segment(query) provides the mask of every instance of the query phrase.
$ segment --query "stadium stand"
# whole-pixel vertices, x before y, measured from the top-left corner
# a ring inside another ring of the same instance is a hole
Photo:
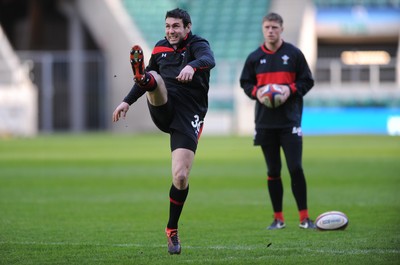
[[[400,0],[394,0],[313,0],[318,13],[316,18],[318,41],[318,52],[317,65],[315,71],[316,84],[320,90],[307,99],[306,103],[312,106],[336,106],[349,107],[353,106],[366,107],[395,107],[400,105],[400,95],[398,89],[398,72],[396,68],[399,45],[400,11]],[[381,51],[391,58],[385,63],[355,64],[346,64],[341,58],[342,53],[350,51],[355,52]],[[333,91],[336,97],[330,96]]]
[[[194,32],[207,38],[210,42],[217,58],[228,60],[241,60],[245,59],[249,51],[254,50],[262,41],[262,36],[260,28],[261,19],[266,13],[269,7],[269,1],[261,0],[253,0],[250,5],[247,1],[223,0],[225,1],[192,1],[188,11],[192,14],[194,22]]]
[[[360,5],[374,7],[400,7],[400,1],[398,0],[314,0],[315,5],[318,7],[336,7],[351,6]]]
[[[148,43],[148,47],[153,47],[158,40],[164,36],[165,12],[174,8],[175,6],[173,1],[156,0],[148,1],[137,1],[123,0],[122,2],[131,18],[139,27],[141,32]]]
[[[262,0],[253,0],[250,5],[247,1],[226,0],[214,1],[181,1],[167,1],[163,0],[143,1],[132,1],[124,0],[123,2],[128,12],[132,18],[139,26],[150,46],[154,45],[164,34],[163,25],[166,11],[174,8],[178,5],[187,9],[191,16],[193,24],[193,32],[208,39],[211,45],[217,59],[230,60],[243,60],[247,56],[248,52],[254,49],[258,44],[262,42],[262,34],[259,26],[262,18],[268,9],[270,1]]]

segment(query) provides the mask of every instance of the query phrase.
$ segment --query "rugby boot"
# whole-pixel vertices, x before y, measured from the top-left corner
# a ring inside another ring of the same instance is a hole
[[[171,255],[176,254],[180,254],[181,252],[181,247],[177,229],[172,229],[166,228],[165,232],[166,232],[168,243],[168,251]]]
[[[312,220],[308,219],[310,218],[305,218],[299,225],[300,228],[305,229],[316,229],[316,227]]]
[[[276,219],[275,218],[271,225],[267,227],[268,230],[272,230],[281,229],[285,228],[286,225],[285,224],[282,220]]]
[[[135,78],[133,78],[135,82],[140,83],[144,81],[145,77],[145,72],[144,57],[142,48],[138,45],[134,45],[131,49],[130,54],[130,61],[134,77]]]

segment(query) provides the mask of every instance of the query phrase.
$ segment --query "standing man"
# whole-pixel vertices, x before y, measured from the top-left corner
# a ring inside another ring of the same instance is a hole
[[[153,121],[160,130],[170,135],[170,144],[172,160],[172,183],[169,194],[170,202],[169,219],[165,230],[168,241],[168,253],[173,254],[181,254],[181,247],[178,232],[178,223],[189,189],[189,184],[188,180],[199,138],[201,134],[204,120],[208,107],[208,96],[210,71],[215,65],[214,57],[207,40],[191,33],[191,19],[189,14],[184,10],[177,8],[166,13],[165,24],[165,37],[156,44],[152,52],[148,66],[145,69],[143,51],[139,45],[133,46],[130,55],[131,64],[135,83],[131,90],[120,105],[113,111],[113,121],[117,122],[121,117],[125,117],[130,105],[134,103],[141,96],[146,93],[149,111]]]
[[[302,135],[301,124],[303,105],[303,96],[313,87],[314,83],[310,70],[303,54],[298,48],[280,38],[283,31],[283,19],[279,14],[269,13],[262,20],[262,30],[265,42],[248,56],[241,74],[240,83],[246,95],[256,101],[255,110],[255,128],[254,145],[261,146],[267,167],[268,187],[274,213],[274,219],[268,229],[281,229],[285,227],[283,211],[283,187],[281,177],[282,164],[279,150],[283,149],[291,179],[291,187],[298,209],[300,220],[299,228],[315,229],[314,223],[310,220],[307,205],[307,191],[306,182],[302,166]],[[283,104],[275,108],[267,108],[263,103],[262,92],[260,88],[268,84],[279,84],[283,92]]]

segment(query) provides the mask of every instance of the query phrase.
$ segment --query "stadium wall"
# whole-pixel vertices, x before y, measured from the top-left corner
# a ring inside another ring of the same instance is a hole
[[[38,130],[38,95],[36,86],[31,81],[29,75],[29,66],[26,64],[22,64],[12,48],[1,27],[0,28],[0,113],[0,137],[17,136],[31,137],[36,135]]]
[[[76,0],[77,8],[82,18],[92,33],[98,44],[104,53],[106,58],[107,68],[106,66],[107,84],[106,88],[107,112],[110,116],[108,127],[111,131],[128,133],[154,130],[154,126],[148,113],[145,97],[140,98],[131,109],[128,114],[125,121],[112,124],[111,119],[112,113],[115,108],[122,100],[129,91],[133,85],[132,72],[129,61],[129,52],[133,44],[140,43],[146,56],[152,53],[138,29],[126,12],[120,1],[108,0]],[[96,12],[93,12],[94,5]],[[144,59],[148,62],[148,57]]]

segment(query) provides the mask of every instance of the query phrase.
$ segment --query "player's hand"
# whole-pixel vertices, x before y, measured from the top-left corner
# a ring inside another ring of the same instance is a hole
[[[113,113],[113,117],[112,118],[113,122],[117,122],[121,117],[124,118],[126,117],[126,114],[129,109],[129,104],[125,102],[121,102],[114,111]]]
[[[287,85],[280,85],[281,88],[283,93],[282,102],[282,104],[289,98],[290,94],[290,87]]]
[[[263,87],[260,87],[256,92],[256,97],[261,104],[264,104],[264,99],[262,95],[263,93],[263,89],[260,89]]]
[[[273,86],[274,88],[279,87],[277,91],[279,94],[278,96],[279,100],[274,99],[274,108],[275,108],[281,105],[286,102],[289,97],[291,93],[290,91],[290,87],[288,85],[268,84],[258,88],[258,89],[256,93],[256,97],[258,101],[262,104],[265,104],[266,98],[265,93],[269,93],[264,91],[267,89],[269,90],[267,91],[271,91],[271,87],[268,88],[267,86]]]
[[[189,65],[186,65],[181,71],[177,77],[176,78],[179,82],[186,83],[191,82],[193,78],[193,76],[195,72],[193,68]]]

